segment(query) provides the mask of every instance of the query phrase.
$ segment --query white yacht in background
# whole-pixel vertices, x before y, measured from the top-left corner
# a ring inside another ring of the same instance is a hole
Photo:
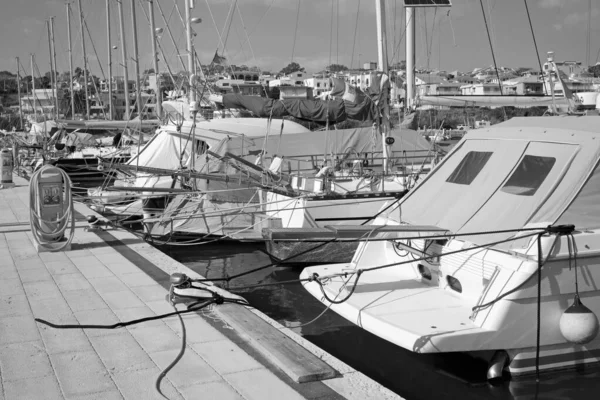
[[[422,353],[467,352],[490,361],[489,378],[499,377],[504,369],[515,375],[535,372],[537,361],[541,371],[584,366],[600,362],[600,339],[596,315],[600,315],[600,119],[595,115],[515,118],[489,128],[470,131],[420,184],[370,226],[327,227],[333,233],[330,238],[363,239],[350,263],[305,268],[301,274],[306,289],[335,312],[368,331],[407,350]],[[538,256],[543,264],[538,287]],[[572,235],[568,225],[575,225]]]

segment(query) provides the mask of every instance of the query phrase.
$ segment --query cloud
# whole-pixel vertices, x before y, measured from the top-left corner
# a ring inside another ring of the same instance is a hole
[[[32,17],[24,17],[20,19],[20,21],[19,25],[23,27],[23,32],[28,36],[33,34],[36,33],[40,32],[40,27],[44,25],[45,21]]]
[[[577,26],[578,25],[587,26],[588,18],[588,13],[584,12],[574,12],[576,13],[571,13],[566,16],[564,20],[565,25]],[[591,17],[594,18],[598,16],[600,12],[598,8],[593,8],[591,13]]]
[[[538,4],[541,8],[549,9],[554,8],[561,8],[567,5],[571,5],[578,2],[580,0],[540,0]]]

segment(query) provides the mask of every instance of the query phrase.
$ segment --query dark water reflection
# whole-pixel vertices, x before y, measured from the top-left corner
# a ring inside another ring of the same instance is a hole
[[[565,372],[542,378],[540,383],[536,384],[535,379],[515,380],[494,387],[485,382],[486,366],[471,357],[461,354],[418,354],[402,349],[355,326],[330,310],[312,324],[299,328],[293,327],[311,320],[324,311],[324,306],[305,291],[300,283],[241,290],[233,288],[253,284],[278,282],[297,279],[301,269],[270,267],[233,280],[229,283],[231,290],[245,297],[251,304],[282,324],[289,327],[313,343],[406,399],[586,399],[600,399],[600,372]],[[231,244],[219,243],[189,247],[176,247],[162,250],[195,271],[210,278],[229,276],[265,265],[271,262],[260,246],[247,244]]]

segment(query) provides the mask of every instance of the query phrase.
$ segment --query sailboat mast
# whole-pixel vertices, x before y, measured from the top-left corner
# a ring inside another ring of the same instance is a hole
[[[67,19],[68,44],[69,62],[69,78],[70,82],[69,86],[71,103],[71,119],[75,119],[75,105],[73,89],[73,69],[72,50],[71,27],[71,10],[70,3],[66,3]]]
[[[190,10],[192,6],[190,0],[185,0],[186,36],[186,48],[188,59],[189,83],[189,98],[190,104],[195,101],[195,92],[193,89],[194,70],[194,66],[193,47],[192,42],[191,21]]]
[[[55,86],[53,70],[54,67],[52,59],[52,50],[51,39],[50,20],[46,20],[47,31],[48,43],[49,52],[50,74],[50,82],[51,88],[50,90],[51,96],[55,97],[54,96],[54,92]],[[55,117],[56,120],[57,117],[57,110],[58,109],[54,108],[53,113]],[[52,98],[52,102],[54,103],[54,98]]]
[[[35,93],[35,82],[34,63],[35,63],[34,56],[33,52],[30,56],[31,71],[32,81],[32,93],[34,109],[34,116],[38,117],[37,116],[37,101]]]
[[[385,19],[385,7],[384,0],[377,0],[376,5],[377,28],[378,46],[378,70],[388,75],[387,41]],[[382,137],[383,167],[384,174],[387,174],[388,170],[389,149],[386,141],[389,127],[389,101],[385,102],[383,114],[383,122],[380,126],[380,129]]]
[[[78,0],[78,6],[80,21],[80,26],[82,38],[82,47],[84,67],[83,69],[84,77],[84,87],[86,110],[86,119],[89,119],[90,113],[90,109],[88,89],[88,82],[87,63],[87,59],[85,43],[85,35],[83,14],[81,0]]]
[[[416,11],[414,7],[406,7],[405,16],[407,26],[406,33],[406,85],[405,106],[406,110],[412,110],[415,96],[415,69],[416,57],[415,52],[416,30],[415,19]]]
[[[149,15],[151,27],[152,41],[153,63],[154,71],[156,79],[156,108],[155,108],[157,117],[160,118],[162,115],[162,106],[161,85],[159,72],[158,65],[157,40],[155,26],[154,4],[153,0],[148,0],[149,11]]]
[[[113,81],[112,68],[112,58],[111,35],[110,12],[110,0],[106,0],[106,12],[107,34],[107,42],[108,75],[108,96],[109,114],[109,118],[111,121],[114,117],[113,96],[112,85]]]
[[[20,74],[20,66],[19,57],[16,57],[17,71],[17,86],[18,96],[19,114],[20,130],[23,130],[23,116],[21,100],[21,95]]]
[[[133,56],[135,68],[135,77],[136,101],[138,117],[142,119],[142,105],[140,89],[140,80],[139,57],[138,47],[137,30],[136,11],[135,4],[136,0],[131,0],[131,14],[132,20],[133,42],[133,48],[134,54]]]
[[[52,63],[53,67],[51,71],[54,81],[54,98],[56,117],[59,118],[59,113],[58,90],[58,77],[57,73],[56,52],[55,46],[54,25],[54,17],[50,17],[50,29],[51,43]]]
[[[125,32],[124,22],[123,5],[123,0],[117,0],[120,24],[120,37],[122,57],[123,66],[124,82],[125,109],[124,117],[125,121],[130,119],[130,101],[128,81],[129,81],[128,74],[128,63],[126,47]]]

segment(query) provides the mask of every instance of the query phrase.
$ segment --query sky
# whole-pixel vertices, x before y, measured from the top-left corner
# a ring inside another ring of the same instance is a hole
[[[377,61],[375,0],[196,0],[191,16],[201,18],[202,22],[194,25],[194,45],[202,63],[209,63],[217,50],[233,64],[259,67],[263,70],[277,72],[293,60],[311,72],[317,72],[333,62],[355,68],[368,61]],[[534,45],[527,17],[524,0],[453,0],[451,8],[419,9],[416,14],[417,68],[469,71],[475,68],[494,65],[481,9],[483,5],[498,66],[523,67],[537,67]],[[0,16],[0,70],[16,71],[16,57],[20,58],[22,74],[31,74],[30,54],[35,54],[37,75],[50,70],[46,20],[54,15],[58,72],[68,71],[67,18],[65,0],[18,0],[4,2]],[[557,61],[575,60],[586,62],[589,0],[527,0],[542,62],[547,51],[554,51]],[[106,0],[81,0],[84,18],[90,33],[85,39],[90,71],[99,76],[107,76],[108,45],[106,19]],[[178,4],[182,13],[184,0],[154,0],[157,27],[166,27],[156,4],[160,4],[179,50],[180,57],[166,28],[159,38],[164,55],[160,54],[159,70],[167,70],[166,60],[173,73],[182,70],[181,60],[186,62],[183,26],[174,4]],[[389,64],[405,59],[405,20],[402,0],[385,0]],[[151,34],[147,17],[149,0],[136,0],[140,71],[152,67]],[[111,32],[114,76],[122,74],[121,44],[116,0],[109,0],[111,7]],[[73,0],[71,21],[74,66],[83,66],[81,33],[77,0]],[[590,60],[595,65],[600,46],[600,2],[592,0]],[[133,56],[133,40],[131,10],[132,0],[122,0],[125,14],[126,46],[131,61]],[[227,17],[233,8],[233,18],[229,29],[225,29]],[[129,61],[130,76],[133,76],[134,62]]]

